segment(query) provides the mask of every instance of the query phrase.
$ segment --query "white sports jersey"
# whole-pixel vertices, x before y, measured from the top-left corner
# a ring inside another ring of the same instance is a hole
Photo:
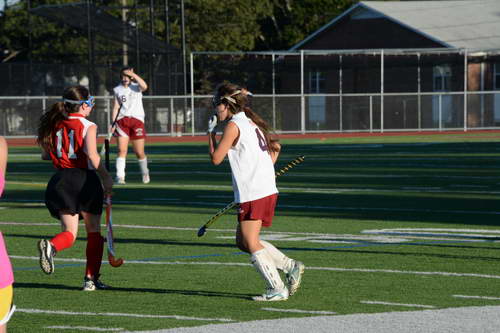
[[[267,145],[264,136],[258,127],[246,116],[244,112],[239,112],[231,118],[230,122],[235,123],[239,129],[239,138],[237,144],[229,150],[228,155],[232,173],[234,196],[234,202],[239,203],[256,200],[279,192],[276,187],[274,166],[270,155],[267,149]]]
[[[140,120],[144,122],[145,115],[142,100],[142,92],[139,85],[133,81],[128,87],[125,87],[121,84],[117,86],[113,89],[115,98],[117,99],[121,106],[117,120],[118,120],[124,117],[132,117]]]

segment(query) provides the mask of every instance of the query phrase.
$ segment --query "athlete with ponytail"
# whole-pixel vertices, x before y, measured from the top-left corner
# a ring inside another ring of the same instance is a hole
[[[87,235],[86,255],[87,259],[83,290],[90,291],[97,289],[104,289],[109,288],[99,280],[99,273],[102,260],[104,240],[100,232],[100,223],[102,211],[104,194],[110,194],[112,189],[113,181],[104,166],[97,151],[97,125],[86,119],[92,111],[94,104],[94,97],[89,95],[87,88],[78,85],[65,89],[62,100],[52,105],[51,109],[41,116],[38,131],[37,143],[42,147],[42,158],[52,160],[54,166],[57,170],[48,183],[45,194],[45,203],[51,215],[61,221],[62,231],[49,240],[43,239],[38,242],[41,269],[47,274],[52,274],[54,270],[54,256],[59,252],[72,246],[77,236],[79,220],[84,218]]]
[[[296,292],[300,284],[304,266],[301,262],[289,258],[267,241],[260,240],[260,233],[261,227],[271,227],[278,195],[278,191],[276,187],[274,165],[278,157],[281,147],[277,140],[272,139],[270,135],[270,128],[264,120],[250,109],[248,101],[249,92],[245,89],[229,83],[218,85],[212,102],[217,113],[210,118],[208,127],[209,145],[209,154],[214,165],[219,165],[224,159],[228,155],[232,173],[234,196],[234,202],[239,203],[238,224],[236,231],[236,244],[241,250],[250,254],[252,264],[265,280],[267,286],[266,293],[252,298],[257,301],[278,301],[285,300]],[[226,122],[222,137],[217,144],[215,128],[219,122]],[[278,271],[283,271],[286,275],[286,286],[282,280]]]

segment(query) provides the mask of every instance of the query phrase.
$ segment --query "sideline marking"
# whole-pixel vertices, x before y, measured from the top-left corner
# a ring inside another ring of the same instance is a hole
[[[261,310],[268,311],[282,312],[299,313],[315,314],[328,315],[334,315],[338,314],[336,312],[326,311],[315,311],[309,310],[289,309],[269,308],[261,308]]]
[[[500,211],[463,210],[426,209],[386,207],[352,207],[330,206],[293,205],[284,205],[278,204],[276,208],[296,208],[310,210],[353,211],[378,211],[401,212],[441,213],[450,214],[469,214],[500,215]],[[227,205],[227,202],[219,203],[221,202],[189,201],[183,201],[184,204],[200,206],[223,206]],[[144,206],[148,206],[148,200],[135,201],[115,200],[114,204],[130,204]],[[12,199],[4,202],[12,203],[19,202],[23,202],[40,203],[44,201],[40,200],[17,199]],[[304,189],[301,193],[329,193],[324,191],[318,190],[311,191]],[[331,193],[336,193],[339,191],[334,191]],[[490,192],[495,194],[500,192]]]
[[[396,306],[410,307],[423,308],[427,308],[432,309],[436,307],[434,306],[426,305],[412,304],[396,303],[377,301],[360,301],[360,303],[367,304],[381,305]]]
[[[144,314],[122,313],[106,313],[84,312],[75,312],[59,310],[53,310],[31,309],[19,309],[19,308],[15,310],[18,312],[37,314],[44,314],[67,315],[73,315],[96,316],[123,317],[145,318],[160,319],[192,320],[201,321],[210,321],[231,322],[235,321],[231,319],[221,318],[205,318],[191,317],[176,315],[150,315]]]
[[[500,300],[500,297],[481,296],[476,296],[458,295],[453,295],[453,297],[460,298],[473,299],[477,299],[494,300]]]
[[[493,275],[473,273],[462,273],[431,271],[406,271],[402,270],[380,269],[351,268],[331,267],[306,267],[307,270],[329,271],[344,272],[375,273],[409,274],[412,275],[434,275],[452,277],[468,277],[494,279],[500,279],[500,275]],[[204,262],[182,261],[162,261],[140,260],[127,260],[126,264],[140,264],[163,265],[203,265],[236,266],[253,266],[249,263],[231,262],[209,262],[211,261]],[[34,260],[38,261],[40,257],[30,256],[22,256],[10,255],[9,257],[13,259],[21,259]],[[57,258],[56,261],[85,262],[85,259],[69,258]]]
[[[121,328],[105,328],[95,327],[75,326],[47,326],[43,328],[51,329],[55,329],[72,330],[78,330],[97,331],[102,331],[106,332],[113,331],[122,331],[125,329]]]
[[[395,228],[393,229],[382,229],[362,230],[361,234],[383,235],[390,236],[417,237],[421,238],[438,237],[450,238],[473,239],[479,239],[495,241],[500,240],[500,230],[482,229],[435,228]]]

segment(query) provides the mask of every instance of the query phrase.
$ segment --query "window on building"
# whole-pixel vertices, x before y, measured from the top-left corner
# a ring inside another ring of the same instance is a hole
[[[438,66],[433,67],[433,91],[450,91],[451,89],[451,67],[448,65],[442,65]]]
[[[309,73],[309,93],[324,93],[325,91],[325,77],[324,73],[318,70],[311,70]]]
[[[321,130],[326,118],[326,96],[308,96],[308,113],[307,117],[309,124],[308,129]],[[311,70],[309,73],[309,94],[320,94],[326,92],[325,85],[325,77],[324,72],[317,70]]]
[[[500,90],[500,63],[495,63],[494,66],[494,90]]]

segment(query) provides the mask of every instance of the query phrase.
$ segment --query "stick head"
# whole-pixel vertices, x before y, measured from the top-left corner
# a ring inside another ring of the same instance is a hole
[[[197,236],[198,234],[198,237],[202,237],[206,232],[206,228],[207,227],[203,226],[198,230]]]
[[[122,258],[120,258],[116,259],[112,254],[108,254],[108,260],[109,264],[113,267],[120,267],[123,263],[124,262]]]

